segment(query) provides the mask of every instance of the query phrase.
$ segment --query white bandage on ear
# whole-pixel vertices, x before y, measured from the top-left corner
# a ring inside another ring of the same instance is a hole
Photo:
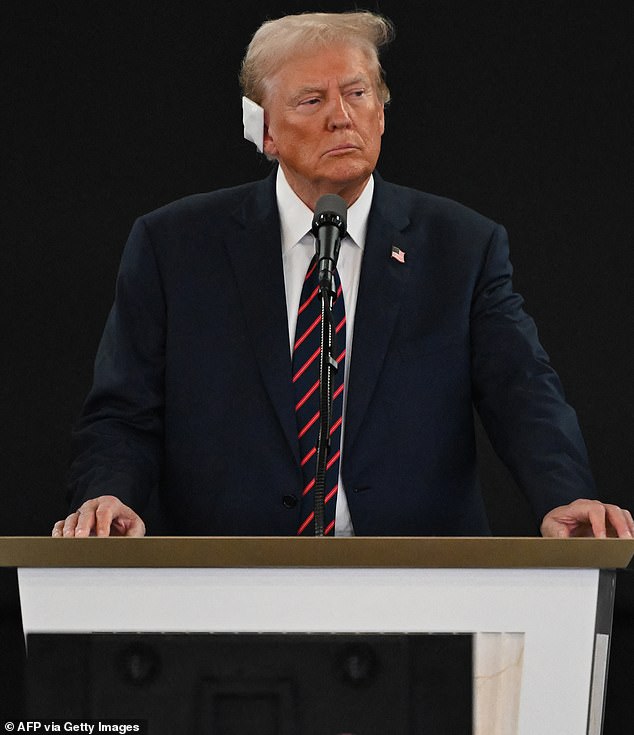
[[[242,99],[244,138],[254,143],[261,154],[263,152],[264,136],[264,109],[259,105],[243,95]]]

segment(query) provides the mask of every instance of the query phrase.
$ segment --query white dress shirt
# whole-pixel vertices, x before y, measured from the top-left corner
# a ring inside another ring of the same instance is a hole
[[[361,195],[347,211],[347,235],[342,241],[337,266],[342,285],[346,315],[346,355],[344,377],[344,395],[339,483],[336,505],[335,526],[335,536],[350,536],[354,534],[341,474],[343,460],[343,442],[349,369],[352,353],[353,330],[359,279],[367,229],[368,218],[373,196],[374,182],[371,176]],[[278,167],[276,193],[280,219],[281,239],[291,357],[294,342],[298,308],[303,283],[309,263],[315,252],[314,237],[311,233],[313,213],[298,197],[287,182],[282,169]]]

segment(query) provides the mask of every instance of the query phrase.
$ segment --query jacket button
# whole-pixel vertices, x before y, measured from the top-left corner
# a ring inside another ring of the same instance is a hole
[[[288,494],[283,496],[282,500],[284,507],[291,509],[296,507],[298,501],[296,495],[292,494]]]

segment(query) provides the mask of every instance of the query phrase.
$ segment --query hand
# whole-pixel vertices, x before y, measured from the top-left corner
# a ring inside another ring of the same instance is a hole
[[[566,538],[571,537],[591,537],[604,538],[609,537],[634,538],[634,522],[630,512],[615,505],[603,503],[595,500],[579,499],[568,505],[558,507],[552,510],[544,517],[541,527],[541,532],[544,537]]]
[[[105,495],[84,502],[76,512],[70,514],[65,520],[61,520],[55,523],[52,533],[52,537],[87,537],[93,534],[100,537],[113,536],[132,536],[141,537],[145,535],[145,524],[138,514],[115,497]]]

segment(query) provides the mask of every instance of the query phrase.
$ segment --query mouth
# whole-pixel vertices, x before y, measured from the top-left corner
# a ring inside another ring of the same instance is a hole
[[[348,153],[354,151],[358,151],[358,146],[351,143],[344,143],[327,150],[324,155],[340,155]]]

